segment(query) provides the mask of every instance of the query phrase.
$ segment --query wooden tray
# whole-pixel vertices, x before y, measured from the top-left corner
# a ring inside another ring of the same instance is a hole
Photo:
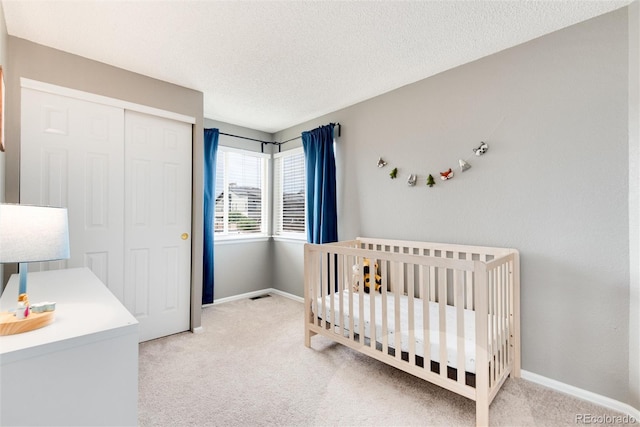
[[[4,312],[0,313],[0,336],[16,334],[22,333],[41,328],[48,325],[54,321],[55,315],[55,311],[48,311],[50,312],[36,313],[31,313],[26,319],[18,319],[12,314],[14,313]]]

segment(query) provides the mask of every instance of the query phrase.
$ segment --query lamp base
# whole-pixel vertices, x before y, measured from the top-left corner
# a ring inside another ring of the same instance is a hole
[[[18,334],[41,328],[50,324],[55,320],[55,314],[54,310],[49,312],[37,313],[31,313],[27,318],[21,319],[16,318],[13,313],[5,312],[0,313],[0,336]]]

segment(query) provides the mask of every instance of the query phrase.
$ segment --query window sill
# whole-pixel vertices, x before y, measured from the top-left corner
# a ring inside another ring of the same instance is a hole
[[[272,237],[274,241],[278,241],[296,243],[304,244],[307,243],[306,236],[302,236],[298,237],[299,236],[285,235],[274,235]]]
[[[247,243],[264,242],[269,241],[269,236],[261,234],[257,235],[247,236],[214,236],[214,245],[218,245],[239,244]]]

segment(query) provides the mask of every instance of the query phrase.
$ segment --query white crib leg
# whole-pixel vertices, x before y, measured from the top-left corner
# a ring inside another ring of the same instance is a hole
[[[305,331],[305,336],[304,343],[306,347],[310,347],[311,345],[311,337],[315,335],[316,335],[316,333],[310,330],[309,325],[313,323],[313,315],[309,307],[307,314],[305,316],[305,323],[304,327]]]
[[[476,402],[476,426],[478,427],[483,426],[481,427],[489,426],[489,406],[488,399],[477,399]]]
[[[305,325],[305,340],[304,342],[306,347],[310,347],[311,345],[311,332]]]

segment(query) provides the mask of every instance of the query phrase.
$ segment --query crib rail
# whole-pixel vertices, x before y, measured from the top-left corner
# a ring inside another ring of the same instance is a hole
[[[519,258],[516,250],[375,239],[359,238],[355,240],[321,245],[305,244],[305,344],[310,347],[312,335],[321,334],[384,362],[476,401],[478,424],[488,423],[488,407],[508,375],[519,376],[520,364],[519,341]],[[365,280],[368,276],[370,286],[379,281],[379,292],[372,285],[366,293]],[[370,267],[366,275],[365,263]]]

